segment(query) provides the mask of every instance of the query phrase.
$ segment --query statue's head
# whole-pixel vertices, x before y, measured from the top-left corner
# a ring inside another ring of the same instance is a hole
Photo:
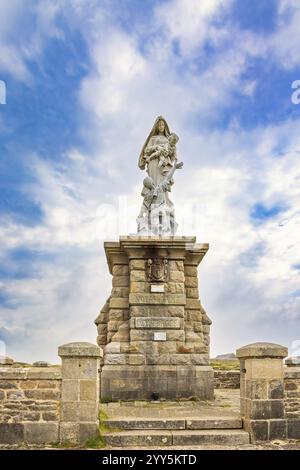
[[[155,126],[155,134],[160,134],[169,135],[168,125],[167,124],[165,119],[161,116],[160,116],[156,119]]]
[[[169,137],[169,143],[172,145],[176,145],[179,139],[179,138],[175,133],[171,133]]]
[[[159,133],[163,133],[165,129],[165,123],[163,119],[160,119],[158,123],[158,127]]]

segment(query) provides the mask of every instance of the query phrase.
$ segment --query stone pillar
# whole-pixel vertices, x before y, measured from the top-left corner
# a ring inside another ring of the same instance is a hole
[[[268,343],[253,343],[237,350],[236,354],[240,361],[241,377],[241,386],[240,390],[241,402],[241,415],[243,419],[245,430],[250,433],[251,442],[262,441],[267,441],[275,439],[282,439],[286,438],[287,428],[287,423],[285,418],[284,401],[284,371],[283,358],[287,356],[288,352],[287,348],[276,344]]]
[[[113,276],[111,295],[95,321],[98,328],[98,344],[103,348],[104,354],[101,375],[101,398],[114,400],[143,399],[150,399],[154,396],[170,399],[196,397],[207,400],[213,399],[213,371],[209,364],[209,337],[210,321],[200,302],[198,288],[198,275],[197,268],[208,250],[208,244],[197,244],[195,237],[151,237],[129,236],[120,238],[119,242],[105,242],[105,249],[110,272]]]
[[[98,415],[99,409],[99,378],[100,356],[101,349],[97,346],[93,344],[84,342],[70,343],[59,347],[58,353],[62,360],[62,390],[60,416],[60,429],[59,436],[60,442],[77,443],[83,444],[90,438],[98,435],[99,421]]]
[[[286,358],[285,365],[286,363],[285,372],[285,416],[287,419],[287,438],[300,440],[300,356]]]

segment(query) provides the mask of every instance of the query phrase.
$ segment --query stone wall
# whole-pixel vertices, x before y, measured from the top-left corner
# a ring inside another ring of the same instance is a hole
[[[293,439],[300,439],[300,365],[295,364],[289,359],[286,360],[287,367],[285,368],[284,381],[284,394],[285,412],[285,416],[287,420],[287,434],[288,438]]]
[[[229,389],[239,389],[240,387],[240,371],[238,370],[214,370],[214,388],[218,389],[222,388]]]
[[[63,443],[84,445],[87,440],[98,435],[99,422],[98,418],[99,406],[99,371],[101,350],[98,346],[80,341],[79,343],[70,343],[59,347],[59,354],[62,359],[62,366],[47,366],[47,363],[34,363],[38,365],[19,367],[9,358],[0,359],[0,444],[38,444]]]
[[[0,368],[0,443],[16,444],[25,442],[29,444],[33,443],[38,444],[54,442],[58,441],[59,419],[59,408],[61,392],[61,369],[59,366],[43,367],[24,367],[4,366]]]

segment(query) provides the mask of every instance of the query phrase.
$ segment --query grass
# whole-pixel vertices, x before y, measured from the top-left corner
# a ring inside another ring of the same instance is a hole
[[[101,399],[101,403],[105,404],[110,403],[113,401],[111,396],[106,396],[108,397],[104,397]]]
[[[95,449],[102,449],[106,447],[106,443],[105,438],[101,433],[97,436],[93,437],[86,441],[85,446],[86,448]]]
[[[240,370],[239,361],[237,360],[216,360],[214,359],[210,361],[210,365],[216,370]]]
[[[77,446],[79,445],[68,442],[54,442],[50,444],[52,448],[63,449],[74,448],[79,447]]]

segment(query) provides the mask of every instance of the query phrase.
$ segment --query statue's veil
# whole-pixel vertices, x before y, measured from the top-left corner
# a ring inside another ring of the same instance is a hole
[[[164,135],[169,138],[170,132],[168,125],[166,121],[162,116],[158,116],[142,148],[139,158],[139,162],[138,164],[140,169],[145,169],[145,163],[146,165],[144,154],[145,149],[151,137],[158,134],[158,124],[160,120],[164,120],[165,126]]]

